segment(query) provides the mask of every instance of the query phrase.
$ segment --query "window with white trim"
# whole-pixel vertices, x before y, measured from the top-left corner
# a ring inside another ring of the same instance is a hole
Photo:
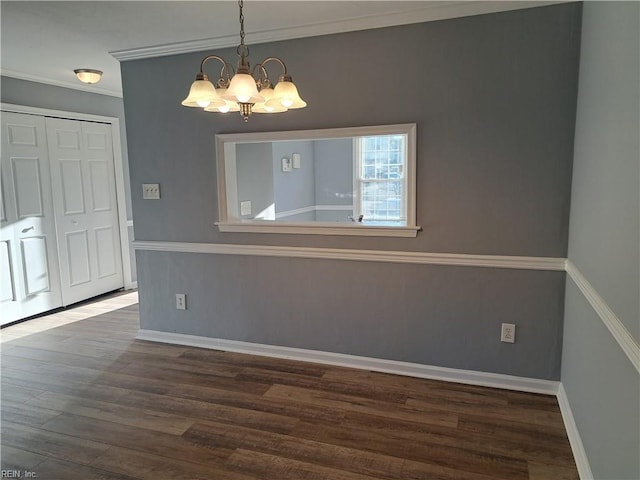
[[[230,232],[397,237],[415,237],[420,229],[416,222],[416,124],[411,124],[388,125],[276,132],[260,132],[216,135],[216,152],[219,220],[216,224],[221,232]],[[311,202],[308,195],[304,196],[304,204],[283,210],[308,217],[297,219],[278,217],[278,205],[275,199],[276,175],[282,192],[315,192]],[[313,148],[302,157],[298,151],[298,167],[292,161],[297,148]],[[273,203],[275,218],[266,218],[260,214]],[[248,144],[255,144],[260,153],[259,158],[246,152]],[[260,170],[256,168],[266,158],[273,169]],[[331,148],[316,148],[317,144],[335,140]],[[289,146],[289,142],[305,142],[306,146]],[[285,185],[297,190],[283,190],[283,181],[289,182]],[[285,170],[285,162],[294,164]],[[285,154],[279,152],[285,145]],[[279,149],[274,158],[274,149]]]
[[[407,224],[407,184],[406,179],[407,135],[400,134],[360,137],[356,139],[356,156],[354,177],[356,194],[354,205],[357,217],[368,224],[394,226]]]

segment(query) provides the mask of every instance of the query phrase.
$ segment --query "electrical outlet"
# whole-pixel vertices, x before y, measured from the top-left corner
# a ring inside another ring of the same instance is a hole
[[[181,310],[186,310],[186,294],[177,294],[175,295],[176,305],[176,309]]]
[[[159,184],[142,184],[143,190],[143,199],[160,199],[160,188]]]
[[[502,323],[501,334],[501,342],[511,343],[515,343],[515,331],[516,325],[512,324]]]

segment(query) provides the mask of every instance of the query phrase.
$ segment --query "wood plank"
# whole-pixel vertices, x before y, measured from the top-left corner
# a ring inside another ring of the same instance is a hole
[[[15,424],[4,420],[1,427],[2,435],[2,444],[41,455],[70,461],[81,464],[88,464],[106,450],[108,446],[102,443],[87,439],[81,439],[69,435],[52,432],[39,428],[34,428],[24,425]]]
[[[327,466],[336,469],[369,475],[375,475],[387,478],[394,478],[400,475],[403,465],[403,459],[375,454],[355,449],[269,432],[212,422],[197,422],[183,436],[197,444],[206,445],[223,445],[229,448],[249,450]]]
[[[440,409],[426,410],[418,410],[399,405],[354,396],[288,386],[274,385],[265,393],[265,397],[287,399],[292,399],[311,404],[328,406],[337,409],[383,416],[423,423],[453,427],[457,426],[457,415]]]
[[[514,421],[484,417],[480,415],[474,415],[460,414],[458,428],[463,432],[474,432],[489,436],[502,438],[524,443],[533,443],[554,445],[557,448],[570,448],[566,432],[562,425],[547,425]]]
[[[293,386],[363,397],[384,402],[403,403],[408,399],[406,394],[391,390],[379,385],[368,385],[352,381],[344,380],[345,381],[326,380],[324,374],[321,378],[314,375],[309,375],[294,373],[277,371],[253,367],[249,367],[242,370],[236,378],[240,380],[251,380],[266,383]]]
[[[76,366],[80,364],[87,368],[98,369],[105,369],[109,367],[113,368],[116,361],[112,356],[94,357],[81,356],[74,353],[55,351],[17,345],[9,352],[3,352],[3,366],[18,366],[26,360],[35,360],[50,364],[54,363],[58,365]],[[124,359],[117,358],[117,362],[122,366],[126,364]]]
[[[373,480],[377,477],[352,473],[342,470],[336,470],[331,468],[258,452],[239,449],[235,451],[227,461],[227,465],[231,465],[239,470],[253,474],[260,478],[271,478],[281,480]]]
[[[562,465],[572,461],[573,456],[566,438],[555,441],[551,437],[545,442],[524,442],[518,439],[466,431],[456,428],[451,428],[358,413],[347,413],[340,424],[342,428],[376,432],[386,436],[392,441],[423,443],[435,444],[476,451],[476,452],[544,463]]]
[[[325,442],[403,458],[426,464],[444,467],[461,473],[465,472],[515,480],[529,478],[526,461],[505,456],[489,454],[472,449],[458,448],[425,441],[419,443],[406,441],[405,439],[391,438],[386,434],[370,430],[364,430],[331,426],[316,425],[301,421],[293,430],[290,435],[302,438]]]
[[[440,410],[452,413],[474,415],[497,419],[515,421],[550,426],[557,426],[563,421],[560,412],[514,407],[507,409],[500,406],[492,405],[482,405],[470,404],[463,402],[449,401],[445,398],[437,398],[433,397],[419,399],[409,398],[406,403],[406,406],[417,411],[422,411],[431,413],[435,410]]]
[[[575,464],[570,463],[566,466],[548,465],[530,461],[529,466],[530,480],[580,480]]]
[[[199,400],[246,409],[283,415],[301,420],[322,421],[333,423],[340,422],[345,413],[332,408],[300,402],[293,399],[286,399],[270,398],[242,392],[238,392],[208,387],[203,387],[192,385],[176,385],[167,395],[179,398]]]
[[[287,433],[297,424],[298,420],[289,416],[224,405],[203,401],[172,397],[167,395],[161,395],[139,392],[132,392],[117,401],[121,405],[130,405],[135,408],[167,413],[194,420],[209,420],[256,428],[266,431],[274,432]]]
[[[220,464],[232,453],[231,449],[211,445],[203,446],[197,445],[182,437],[132,426],[79,416],[68,413],[64,413],[42,426],[45,430],[75,437],[84,441],[90,441],[95,438],[99,438],[102,443],[127,449],[134,451],[153,454],[165,457],[169,459],[178,459],[200,464]]]
[[[27,404],[44,408],[48,408],[62,412],[72,412],[76,415],[101,420],[133,426],[170,434],[179,435],[185,432],[193,423],[192,419],[148,409],[118,405],[117,404],[50,392],[45,392],[35,399],[30,400]]]
[[[36,472],[40,464],[47,459],[47,457],[33,452],[17,448],[7,445],[2,445],[1,456],[0,460],[2,467],[2,471],[18,470],[23,471]]]
[[[140,477],[133,477],[121,474],[112,473],[99,469],[83,465],[68,461],[64,461],[50,458],[46,460],[38,466],[36,473],[40,479],[69,479],[114,480],[135,480]]]
[[[107,471],[151,480],[158,480],[162,479],[173,480],[181,479],[190,480],[208,480],[216,478],[223,478],[227,480],[248,480],[253,478],[233,472],[221,464],[210,464],[206,465],[187,462],[182,460],[146,453],[139,452],[119,447],[111,447],[102,455],[92,462],[91,466]]]
[[[198,348],[191,348],[181,355],[182,358],[187,358],[202,362],[234,365],[246,368],[257,368],[287,373],[291,373],[312,376],[321,377],[332,367],[316,363],[306,362],[263,356],[243,354],[223,351]]]
[[[21,424],[34,427],[39,427],[61,414],[59,411],[44,408],[24,405],[24,402],[18,402],[2,399],[1,422],[10,422],[16,424]]]
[[[216,388],[258,394],[262,394],[270,388],[270,384],[251,381],[243,381],[224,375],[222,376],[213,374],[199,373],[180,371],[140,364],[130,364],[119,371],[120,373],[157,380],[158,379],[175,384],[185,384]]]

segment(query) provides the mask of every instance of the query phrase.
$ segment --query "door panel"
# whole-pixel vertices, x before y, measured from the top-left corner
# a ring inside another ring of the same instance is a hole
[[[111,276],[117,273],[117,260],[114,255],[117,249],[115,248],[114,241],[116,238],[116,233],[113,227],[109,226],[95,228],[98,271],[98,278],[103,278]]]
[[[23,124],[7,124],[6,129],[9,145],[19,147],[38,147],[38,140],[37,125]]]
[[[68,233],[66,235],[67,254],[69,259],[69,282],[70,286],[77,286],[91,281],[91,271],[87,230]]]
[[[63,202],[63,211],[64,215],[73,215],[85,213],[84,190],[82,177],[81,162],[79,159],[70,159],[68,160],[60,160],[60,173],[62,186]]]
[[[13,278],[13,267],[11,257],[11,241],[0,241],[0,302],[13,301],[16,299]]]
[[[93,207],[93,212],[107,212],[113,209],[113,206],[111,201],[109,179],[109,165],[107,161],[94,160],[88,161],[91,180]]]
[[[48,253],[46,237],[42,236],[40,237],[33,237],[25,238],[20,241],[21,247],[21,255],[25,286],[25,292],[27,297],[33,296],[50,290],[50,281],[49,283],[50,274],[47,261]]]
[[[110,125],[48,118],[46,121],[51,165],[55,208],[57,212],[58,241],[66,247],[59,252],[62,265],[69,265],[69,270],[61,270],[62,297],[65,305],[120,288],[124,285],[123,278],[115,184],[115,177]]]
[[[11,160],[13,176],[13,187],[16,199],[17,215],[19,219],[31,217],[42,217],[44,214],[43,210],[42,189],[43,182],[41,178],[39,166],[42,160],[38,157],[32,158],[27,158],[13,157]]]
[[[2,188],[2,217],[0,225],[0,265],[2,269],[0,291],[0,323],[4,324],[62,306],[62,301],[58,271],[57,245],[51,188],[45,121],[43,117],[2,112],[2,147],[0,177]]]

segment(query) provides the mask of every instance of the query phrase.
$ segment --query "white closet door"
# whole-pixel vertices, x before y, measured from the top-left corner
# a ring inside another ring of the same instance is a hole
[[[56,219],[60,263],[63,267],[60,272],[63,303],[68,305],[124,286],[123,274],[111,133],[111,126],[106,124],[47,118],[46,122]]]
[[[2,112],[2,132],[0,216],[0,323],[4,324],[62,306],[53,206],[45,125],[45,119],[39,116]]]

